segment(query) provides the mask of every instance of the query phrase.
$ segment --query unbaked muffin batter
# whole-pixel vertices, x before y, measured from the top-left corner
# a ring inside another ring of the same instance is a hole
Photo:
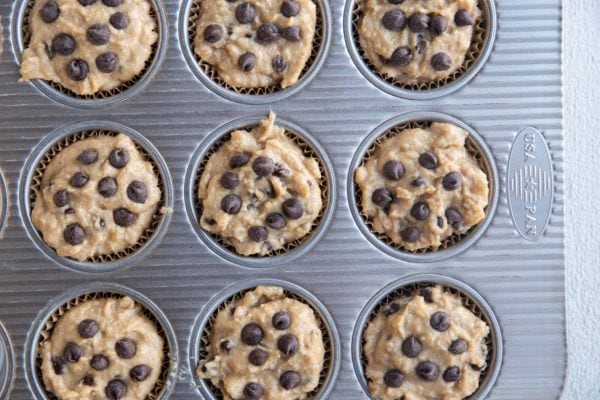
[[[362,213],[368,217],[375,232],[386,236],[393,242],[410,251],[427,248],[437,249],[444,240],[454,234],[464,233],[484,219],[489,195],[488,179],[476,160],[464,147],[468,133],[454,124],[433,122],[429,128],[407,129],[380,142],[370,156],[355,172],[355,181],[361,191],[361,201]]]
[[[479,386],[481,371],[486,365],[487,348],[484,340],[489,335],[489,326],[463,305],[460,298],[437,287],[423,289],[420,294],[415,293],[412,297],[398,300],[381,308],[378,313],[368,325],[364,334],[364,343],[363,352],[367,359],[366,372],[372,397],[382,400],[394,400],[402,398],[406,400],[461,400],[473,393]]]
[[[478,6],[478,0],[357,0],[364,14],[358,23],[358,27],[360,46],[371,64],[382,74],[408,84],[415,84],[441,80],[451,75],[462,66],[467,52],[471,45],[474,33],[474,27],[482,17],[482,13]]]
[[[144,232],[150,225],[161,197],[161,192],[158,186],[158,179],[151,165],[136,148],[134,142],[123,133],[116,136],[97,136],[80,140],[61,150],[44,169],[41,182],[32,211],[32,222],[41,233],[45,242],[61,256],[82,260],[95,256],[113,254],[131,247],[137,243]]]
[[[24,50],[21,67],[21,81],[41,79],[55,82],[79,95],[88,95],[116,88],[132,79],[142,71],[152,52],[152,45],[158,41],[157,25],[154,17],[150,16],[151,6],[148,0],[35,0],[35,4],[31,12],[30,21],[31,40],[28,48]]]
[[[144,400],[155,386],[160,375],[163,356],[163,339],[159,336],[156,326],[142,314],[142,308],[128,297],[118,299],[112,298],[86,300],[74,306],[61,315],[52,330],[51,337],[40,345],[40,353],[42,360],[42,375],[46,389],[62,400],[78,400],[82,399],[97,400]]]
[[[311,53],[316,26],[316,7],[312,0],[199,0],[200,10],[194,44],[196,53],[201,60],[213,66],[218,72],[220,78],[230,85],[237,88],[257,88],[278,85],[282,88],[289,87],[297,81]]]
[[[321,174],[317,160],[304,155],[299,146],[285,134],[285,129],[275,124],[275,114],[271,112],[259,125],[249,131],[237,130],[231,133],[231,139],[222,144],[209,158],[200,179],[198,195],[202,210],[200,222],[203,229],[219,235],[241,255],[259,254],[264,255],[283,248],[289,243],[308,234],[323,205],[320,186]]]
[[[198,377],[211,380],[213,384],[221,389],[224,399],[271,400],[306,399],[309,393],[317,387],[324,362],[324,347],[320,324],[317,320],[313,311],[308,305],[286,296],[282,288],[270,286],[261,286],[244,294],[242,298],[231,303],[219,311],[210,331],[206,360],[201,360],[197,370]]]

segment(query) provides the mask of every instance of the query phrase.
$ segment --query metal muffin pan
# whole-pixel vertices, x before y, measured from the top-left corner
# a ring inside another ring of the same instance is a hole
[[[15,367],[14,358],[12,347],[10,340],[4,326],[0,322],[0,398],[7,398],[8,394],[11,390]]]
[[[238,282],[254,279],[277,279],[296,284],[314,295],[331,315],[339,336],[341,349],[338,375],[327,398],[334,400],[355,400],[367,398],[355,373],[352,358],[352,334],[361,312],[377,292],[392,282],[415,273],[437,274],[457,279],[476,290],[488,302],[501,326],[504,349],[501,371],[486,400],[556,399],[562,390],[566,369],[563,224],[564,190],[561,73],[561,0],[497,0],[497,37],[488,60],[476,76],[453,93],[434,99],[416,101],[390,95],[367,80],[351,59],[344,37],[344,0],[329,0],[331,45],[316,75],[295,93],[266,105],[238,103],[216,94],[192,74],[177,34],[184,0],[164,0],[168,33],[162,36],[169,43],[159,70],[136,95],[110,108],[87,109],[60,104],[39,91],[35,84],[17,84],[20,50],[7,44],[16,42],[19,2],[0,3],[1,24],[5,27],[0,65],[0,168],[8,186],[8,210],[0,245],[0,319],[11,340],[15,363],[10,399],[23,400],[33,397],[25,372],[29,361],[25,346],[29,332],[39,327],[35,319],[51,300],[82,285],[100,280],[126,286],[153,300],[162,311],[177,339],[180,360],[188,359],[194,326],[202,310],[216,294]],[[31,238],[20,211],[20,177],[29,173],[27,161],[38,144],[57,128],[87,121],[112,121],[141,133],[159,152],[169,169],[173,186],[173,215],[163,239],[136,265],[99,274],[78,273],[50,259]],[[498,203],[492,220],[477,241],[462,252],[445,259],[419,263],[388,256],[366,239],[352,217],[347,189],[351,161],[365,138],[384,122],[410,112],[438,112],[459,119],[476,131],[489,147],[498,171]],[[311,249],[298,257],[268,268],[245,268],[235,261],[226,262],[199,238],[185,208],[189,192],[185,177],[195,152],[217,128],[241,118],[264,118],[271,108],[281,119],[298,126],[311,135],[329,157],[335,176],[337,197],[331,222]],[[511,147],[519,132],[528,127],[534,127],[548,146],[553,174],[554,197],[547,228],[530,241],[519,235],[508,204],[507,171]],[[170,399],[200,398],[190,365],[181,363]]]

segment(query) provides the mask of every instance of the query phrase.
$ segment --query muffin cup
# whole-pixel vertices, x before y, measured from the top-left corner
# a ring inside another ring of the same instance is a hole
[[[492,52],[497,30],[497,17],[495,0],[479,0],[478,4],[484,16],[474,28],[473,38],[470,47],[465,56],[465,60],[460,68],[448,77],[437,81],[425,82],[417,84],[407,84],[377,71],[367,58],[360,46],[358,30],[358,22],[362,17],[362,11],[356,0],[347,0],[344,12],[344,35],[348,51],[356,66],[365,77],[374,85],[381,90],[391,95],[412,100],[423,100],[437,98],[451,93],[461,88],[474,78],[483,67]]]
[[[166,13],[161,0],[148,0],[151,5],[151,16],[156,20],[157,26],[158,39],[152,46],[152,52],[143,69],[132,79],[111,90],[102,91],[89,95],[79,95],[57,83],[40,79],[30,80],[36,89],[53,100],[71,107],[85,109],[95,109],[112,107],[129,99],[141,92],[151,80],[160,67],[165,56],[168,40],[168,33]],[[28,47],[31,37],[29,22],[29,17],[34,6],[35,0],[20,0],[16,5],[12,28],[13,48],[14,52],[20,59],[24,50]]]
[[[208,338],[217,313],[232,302],[240,299],[245,293],[254,289],[258,286],[275,286],[283,288],[285,295],[306,304],[311,307],[320,323],[325,349],[324,367],[319,380],[319,384],[315,390],[309,394],[308,399],[314,400],[319,399],[326,399],[333,388],[339,371],[341,360],[341,346],[339,336],[332,317],[322,303],[313,295],[305,289],[295,284],[277,279],[252,279],[233,284],[212,297],[204,307],[194,324],[190,340],[189,355],[188,359],[190,363],[189,367],[196,387],[203,397],[210,400],[219,400],[223,398],[220,389],[212,384],[208,379],[199,378],[196,373],[196,369],[201,359],[207,355],[205,348],[208,344]]]
[[[144,311],[144,315],[156,325],[159,334],[163,339],[165,344],[162,370],[155,387],[145,400],[160,400],[167,399],[173,390],[177,379],[178,359],[177,341],[172,327],[163,312],[149,299],[140,293],[121,285],[108,283],[93,283],[76,287],[60,295],[49,302],[36,317],[28,334],[25,345],[25,364],[27,379],[34,398],[38,400],[53,400],[57,398],[45,389],[41,369],[41,358],[39,351],[40,345],[50,338],[55,324],[66,311],[79,304],[88,300],[104,298],[121,298],[127,296],[131,297],[137,304],[141,305]]]
[[[230,122],[218,128],[196,149],[186,173],[186,210],[191,223],[196,233],[205,244],[214,252],[225,260],[240,265],[250,267],[272,267],[295,259],[305,254],[317,243],[324,233],[332,218],[335,209],[336,189],[335,174],[331,163],[325,152],[315,139],[297,125],[278,118],[275,123],[284,128],[287,136],[293,139],[301,148],[306,156],[312,157],[318,162],[322,178],[320,184],[323,205],[321,211],[313,223],[313,229],[303,237],[287,244],[283,249],[276,250],[266,255],[243,256],[238,254],[232,246],[228,245],[220,235],[208,232],[201,228],[199,222],[202,211],[198,196],[198,186],[206,163],[211,155],[223,144],[230,139],[231,132],[240,129],[252,129],[260,123],[261,117],[244,117]]]
[[[296,83],[287,88],[283,89],[278,85],[259,88],[249,88],[235,87],[228,84],[219,77],[218,72],[212,65],[202,61],[194,51],[194,39],[196,32],[196,23],[199,16],[199,0],[186,0],[179,17],[179,37],[183,53],[190,69],[201,82],[213,92],[231,101],[247,104],[265,104],[275,102],[283,99],[298,92],[309,83],[322,67],[331,42],[331,12],[327,0],[312,0],[316,6],[316,28],[311,53]]]
[[[2,233],[7,216],[8,210],[8,193],[6,183],[0,170],[0,238],[2,237]]]
[[[481,374],[478,390],[463,400],[480,400],[485,398],[491,391],[499,375],[503,357],[503,341],[500,326],[492,308],[479,293],[466,284],[450,277],[433,274],[419,274],[407,276],[389,284],[374,295],[360,313],[353,332],[351,353],[355,373],[362,388],[370,399],[370,391],[368,385],[368,380],[365,374],[366,358],[363,352],[364,341],[363,337],[366,327],[382,307],[400,298],[407,297],[424,288],[433,286],[437,284],[442,286],[444,290],[460,297],[464,306],[485,322],[490,327],[490,332],[486,339],[487,351],[486,365]]]
[[[3,399],[9,398],[9,394],[12,388],[12,383],[15,366],[15,362],[11,342],[9,336],[1,322],[0,324],[0,398]]]
[[[24,225],[30,236],[39,249],[54,261],[64,266],[80,272],[95,273],[104,273],[124,269],[137,263],[151,251],[160,241],[164,235],[170,222],[173,205],[173,188],[169,171],[165,162],[161,156],[151,143],[139,133],[125,126],[113,122],[103,121],[89,121],[60,127],[43,139],[28,158],[20,178],[19,201],[21,215]],[[134,246],[113,254],[94,256],[85,261],[80,261],[58,255],[43,239],[40,233],[32,223],[31,214],[36,197],[36,191],[41,183],[42,177],[46,167],[58,152],[72,144],[87,137],[102,136],[114,136],[120,133],[124,133],[132,139],[141,153],[152,165],[158,180],[158,184],[161,190],[161,198],[151,225],[148,227]]]
[[[401,115],[386,121],[369,134],[359,147],[351,163],[348,178],[348,199],[352,216],[364,236],[378,249],[391,256],[409,262],[434,262],[443,260],[463,252],[480,238],[490,224],[494,216],[498,200],[498,174],[493,155],[481,137],[469,126],[457,119],[441,113],[425,112],[418,112]],[[483,221],[462,234],[455,233],[443,240],[441,246],[434,248],[430,247],[413,251],[408,251],[398,244],[394,243],[384,234],[378,233],[373,231],[368,217],[362,211],[360,198],[361,192],[354,179],[355,170],[367,160],[382,140],[393,136],[407,129],[429,126],[432,122],[443,122],[453,124],[463,129],[469,134],[465,143],[465,147],[468,153],[476,159],[480,167],[487,174],[489,189],[488,204],[484,211],[486,215]]]

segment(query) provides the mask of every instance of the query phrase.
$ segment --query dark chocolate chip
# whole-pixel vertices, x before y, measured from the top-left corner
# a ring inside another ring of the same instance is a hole
[[[84,172],[80,171],[72,175],[70,182],[71,186],[75,187],[76,188],[80,188],[84,186],[89,180],[89,179],[88,175]]]
[[[398,5],[396,4],[401,4],[405,1],[403,0],[388,0],[388,3]]]
[[[405,228],[400,232],[402,240],[409,243],[413,243],[417,241],[419,238],[421,233],[419,227],[410,226]]]
[[[452,353],[452,354],[459,355],[467,351],[467,349],[468,345],[466,341],[461,339],[458,339],[453,341],[450,345],[448,349],[448,351]]]
[[[93,4],[98,0],[78,0],[79,3],[83,6],[88,6]]]
[[[429,208],[426,202],[422,201],[418,201],[420,202],[415,203],[411,209],[411,216],[417,220],[422,221],[427,219],[429,215]]]
[[[59,356],[52,356],[51,359],[53,369],[56,375],[60,375],[66,372],[66,363],[63,357]]]
[[[287,69],[288,65],[287,61],[280,55],[279,54],[275,56],[274,56],[272,60],[272,64],[273,70],[277,73],[281,73]]]
[[[90,366],[95,370],[99,370],[99,371],[103,370],[107,368],[109,364],[109,362],[108,358],[101,354],[95,354],[90,361]]]
[[[109,7],[117,7],[121,5],[122,5],[124,0],[102,0],[103,4]]]
[[[296,42],[301,40],[301,30],[299,26],[291,26],[283,28],[281,32],[281,36],[288,41]]]
[[[439,228],[443,228],[443,218],[439,216],[436,218],[436,222]]]
[[[260,156],[255,159],[253,163],[253,171],[260,177],[265,177],[270,175],[274,172],[275,164],[271,158],[265,157]]]
[[[116,53],[109,51],[100,54],[96,59],[96,65],[99,70],[104,73],[111,73],[117,70],[120,64],[119,59]]]
[[[423,297],[425,302],[428,303],[433,303],[432,294],[432,292],[430,288],[422,288],[419,294]]]
[[[279,36],[279,29],[275,24],[267,23],[265,24],[261,24],[258,28],[256,37],[258,42],[263,43],[270,43],[276,40]]]
[[[83,60],[79,59],[74,59],[67,65],[67,70],[69,77],[75,81],[80,81],[84,79],[88,76],[89,72],[89,67],[87,63]]]
[[[286,221],[283,215],[279,213],[270,213],[266,218],[266,222],[269,227],[273,229],[279,229],[283,228],[286,224]]]
[[[388,189],[384,188],[379,188],[374,191],[371,198],[374,204],[378,205],[378,206],[383,208],[393,201],[393,195]]]
[[[233,215],[237,214],[240,211],[242,203],[241,199],[238,195],[234,194],[229,194],[222,198],[221,205],[221,209],[226,213]]]
[[[404,174],[404,169],[403,164],[399,162],[394,160],[390,160],[385,163],[383,169],[383,174],[387,179],[396,181],[401,179]]]
[[[428,15],[421,13],[415,13],[409,18],[408,25],[410,30],[415,33],[419,33],[427,31],[429,29],[430,19]]]
[[[94,24],[87,29],[86,36],[89,42],[95,45],[103,45],[109,42],[111,34],[109,29],[107,25],[101,24]]]
[[[114,167],[118,169],[122,168],[126,166],[129,160],[128,154],[124,149],[118,148],[110,152],[108,159],[110,164]]]
[[[89,165],[94,163],[97,161],[98,157],[98,153],[96,150],[92,149],[87,149],[83,151],[82,151],[77,158],[78,161],[85,165]]]
[[[236,7],[235,14],[237,21],[242,24],[246,24],[250,23],[254,20],[256,16],[256,12],[255,8],[252,4],[248,3],[241,3]]]
[[[233,347],[233,343],[229,340],[225,339],[227,340],[223,340],[220,344],[220,350],[226,353],[230,353]]]
[[[261,242],[265,241],[268,237],[268,229],[262,226],[254,226],[250,228],[249,227],[248,234],[249,237],[252,241],[257,242]]]
[[[396,66],[403,67],[409,64],[412,60],[413,56],[411,50],[407,47],[399,47],[394,50],[387,63]]]
[[[448,24],[447,19],[444,17],[440,15],[436,15],[431,17],[430,25],[430,29],[431,33],[435,36],[439,36],[445,32],[447,28]]]
[[[238,61],[238,65],[241,70],[245,72],[249,72],[249,71],[253,70],[256,64],[256,57],[253,53],[247,52],[246,52],[239,57]]]
[[[483,366],[481,366],[474,364],[470,364],[471,369],[473,369],[475,371],[481,371],[483,368]]]
[[[118,226],[123,227],[129,227],[133,225],[137,220],[138,216],[134,213],[125,208],[118,208],[113,211],[113,217],[114,221]]]
[[[449,55],[443,52],[439,52],[434,55],[431,60],[431,64],[433,68],[437,71],[444,71],[448,70],[451,66],[452,65],[452,61]]]
[[[450,326],[450,318],[448,314],[442,311],[437,311],[431,316],[430,321],[430,326],[437,331],[444,332],[448,330]]]
[[[302,204],[298,199],[294,198],[290,198],[285,201],[282,205],[282,210],[284,215],[289,219],[295,220],[301,218],[304,212],[304,209]]]
[[[393,388],[397,388],[401,386],[404,380],[404,376],[399,369],[390,369],[385,373],[384,378],[384,383],[389,387]]]
[[[457,366],[450,366],[444,371],[443,376],[443,380],[447,382],[455,382],[459,380],[460,378],[461,372],[459,367]]]
[[[438,162],[437,158],[433,153],[429,152],[426,152],[419,155],[419,164],[423,167],[427,169],[433,170],[437,168],[438,166]]]
[[[43,21],[47,23],[51,23],[55,21],[59,17],[60,11],[57,3],[53,0],[49,0],[44,4],[40,10],[40,15]]]
[[[423,186],[426,182],[424,178],[420,177],[419,177],[415,179],[411,182],[411,184],[412,186],[417,187]]]
[[[110,23],[115,29],[120,30],[126,29],[129,23],[128,15],[122,12],[118,12],[111,15],[111,16],[109,20]]]
[[[285,16],[286,17],[293,17],[299,14],[300,10],[300,4],[295,0],[284,0],[281,5],[280,10],[281,14]]]
[[[137,180],[133,180],[128,186],[127,191],[128,198],[132,201],[136,203],[142,204],[146,202],[148,193],[146,185],[142,182]]]
[[[65,214],[68,215],[72,215],[76,213],[76,211],[72,208],[68,208],[65,210]]]
[[[397,9],[392,9],[394,10],[387,11],[382,18],[382,24],[386,29],[397,32],[401,31],[406,27],[407,23],[405,15],[402,11]]]
[[[205,27],[203,34],[204,40],[209,43],[215,43],[219,41],[223,36],[224,32],[223,33],[223,28],[218,24],[210,24]]]
[[[60,33],[53,38],[52,44],[52,48],[54,52],[59,54],[65,56],[72,54],[75,50],[76,46],[76,42],[74,38],[70,35],[66,33]]]
[[[230,168],[234,169],[237,168],[241,167],[245,165],[249,162],[250,158],[250,155],[246,153],[236,153],[230,158],[229,163]]]
[[[421,353],[422,349],[422,345],[420,341],[414,336],[410,336],[404,340],[401,347],[402,349],[402,353],[406,356],[410,358],[415,358]]]
[[[78,328],[78,332],[80,337],[85,339],[94,337],[98,333],[99,329],[99,325],[95,320],[91,319],[84,319],[79,323]]]
[[[445,190],[449,191],[453,191],[459,188],[462,182],[462,175],[458,172],[454,171],[445,175],[442,181],[442,184]]]
[[[115,343],[115,351],[118,356],[123,359],[130,359],[134,357],[136,353],[137,348],[136,344],[134,340],[126,337],[121,339]]]
[[[77,223],[73,223],[68,225],[65,229],[63,233],[63,237],[65,241],[69,244],[74,246],[79,245],[85,240],[85,232],[82,226]]]
[[[146,380],[150,375],[152,370],[149,366],[144,364],[140,364],[133,367],[130,371],[129,375],[132,380],[136,382],[142,382]]]
[[[423,361],[418,364],[416,368],[416,372],[417,376],[423,380],[428,381],[434,381],[439,375],[439,369],[437,365],[429,361]]]
[[[301,376],[298,372],[294,371],[286,371],[280,376],[279,380],[280,386],[285,390],[289,390],[293,389],[297,387],[301,384],[302,380]]]
[[[253,365],[256,366],[261,366],[265,364],[268,358],[268,353],[265,351],[261,349],[258,348],[251,351],[248,357],[248,361]]]
[[[125,396],[127,392],[127,384],[122,380],[117,378],[108,382],[108,383],[105,389],[105,393],[106,397],[110,400],[119,400]]]
[[[264,335],[263,331],[259,324],[254,323],[250,323],[245,325],[241,332],[241,339],[243,343],[252,346],[259,344],[263,339]]]
[[[70,198],[69,193],[65,190],[61,190],[57,192],[56,192],[54,196],[53,195],[53,200],[56,206],[60,208],[66,206],[69,202]]]
[[[113,196],[117,193],[118,189],[118,185],[116,180],[112,177],[103,177],[98,183],[97,190],[103,197],[108,198]]]
[[[93,376],[89,374],[86,374],[82,379],[81,383],[84,385],[89,386],[94,386],[95,384],[95,382]]]
[[[230,172],[226,172],[221,176],[220,181],[221,186],[226,189],[233,189],[239,185],[239,180],[238,175],[234,172],[232,172],[228,171]]]
[[[254,382],[249,382],[251,383],[246,384],[244,388],[243,392],[245,399],[246,400],[257,400],[261,399],[264,395],[265,390],[263,386],[258,383]]]
[[[388,317],[398,312],[401,308],[400,304],[396,303],[390,303],[384,310],[384,316]]]
[[[469,12],[465,9],[459,9],[455,14],[454,20],[457,26],[467,26],[475,24]]]
[[[290,326],[291,322],[291,317],[289,313],[285,311],[280,311],[276,313],[275,313],[272,318],[272,324],[275,329],[280,330],[284,330],[288,328]]]
[[[452,207],[449,207],[445,212],[445,216],[447,221],[449,225],[455,229],[457,229],[462,221],[462,216],[460,212],[456,209]]]
[[[82,355],[82,350],[76,343],[72,342],[68,342],[65,347],[63,351],[63,356],[66,361],[70,363],[74,363],[78,362]]]
[[[281,353],[287,356],[292,356],[297,353],[299,347],[299,343],[296,337],[292,334],[287,334],[280,337],[277,342],[277,346]]]
[[[424,34],[419,33],[418,35],[417,33],[417,43],[415,47],[415,48],[419,54],[423,54],[427,46],[427,41],[423,35]]]

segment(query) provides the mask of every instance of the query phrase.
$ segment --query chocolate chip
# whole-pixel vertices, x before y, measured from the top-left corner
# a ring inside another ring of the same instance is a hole
[[[397,388],[401,386],[404,380],[404,376],[399,369],[390,369],[385,373],[384,378],[384,383],[389,387],[393,388]]]
[[[286,17],[293,17],[299,14],[300,10],[300,5],[297,1],[293,0],[284,0],[281,5],[280,10],[281,14],[285,16]]]
[[[423,186],[426,182],[424,178],[420,177],[419,177],[415,179],[411,182],[411,184],[412,186],[417,187]]]
[[[86,374],[82,379],[81,383],[84,385],[89,386],[94,386],[95,384],[95,382],[93,376],[89,374]]]
[[[252,365],[257,366],[261,366],[265,364],[268,358],[268,354],[266,351],[257,348],[250,352],[249,357],[248,355],[248,360]]]
[[[54,37],[52,44],[52,48],[54,52],[64,56],[70,55],[75,51],[76,45],[75,39],[70,35],[66,33],[61,33]]]
[[[105,389],[105,393],[106,397],[110,400],[119,400],[125,396],[127,392],[127,384],[122,380],[117,378],[108,382],[108,383]]]
[[[279,178],[284,179],[290,176],[291,174],[290,170],[279,164],[276,164],[275,166],[275,170],[273,173],[273,175]]]
[[[235,194],[229,194],[222,198],[221,205],[221,209],[226,213],[233,215],[237,214],[240,211],[242,202],[240,197]]]
[[[431,316],[430,321],[430,326],[437,331],[444,332],[448,330],[450,326],[450,318],[447,313],[441,311],[437,311]]]
[[[407,47],[399,47],[395,49],[387,63],[396,66],[403,67],[409,64],[412,60],[413,56],[411,50]]]
[[[84,172],[80,171],[72,175],[70,182],[71,186],[75,187],[76,188],[80,188],[84,186],[89,180],[89,179],[88,175]]]
[[[104,73],[111,73],[117,70],[120,64],[119,59],[116,53],[108,51],[110,52],[105,52],[100,54],[96,59],[96,65],[99,70]]]
[[[398,312],[401,308],[400,304],[396,303],[390,303],[384,310],[384,316],[388,317]]]
[[[133,367],[130,371],[129,375],[132,380],[136,382],[142,382],[146,380],[150,375],[152,370],[149,366],[144,364],[140,364]]]
[[[59,356],[52,356],[51,359],[53,369],[56,375],[60,375],[66,372],[66,363],[63,357]]]
[[[122,12],[118,12],[111,15],[111,16],[109,20],[110,23],[115,29],[120,30],[127,28],[129,21],[127,14],[126,14]]]
[[[279,229],[283,228],[286,224],[286,221],[283,215],[279,213],[270,213],[266,218],[266,222],[269,227],[273,229]]]
[[[431,18],[430,25],[430,29],[431,33],[435,36],[439,36],[445,32],[447,28],[448,24],[447,19],[444,17],[440,15],[436,15],[432,17]]]
[[[88,76],[89,72],[89,67],[87,63],[83,60],[79,59],[74,59],[68,64],[67,69],[68,76],[75,81],[80,81],[84,79]]]
[[[64,213],[67,215],[72,215],[76,213],[76,212],[73,208],[70,208],[66,209]]]
[[[242,3],[236,7],[235,14],[237,21],[242,24],[246,24],[250,23],[255,19],[256,15],[256,11],[253,5],[249,3]]]
[[[79,3],[83,6],[88,6],[93,4],[98,0],[78,0]]]
[[[403,0],[388,0],[388,3],[398,5],[396,4],[401,4],[405,1]]]
[[[451,66],[452,65],[452,61],[449,55],[443,52],[439,52],[434,55],[431,60],[431,64],[433,68],[437,71],[444,71],[448,70]]]
[[[220,179],[220,183],[223,188],[228,189],[233,189],[239,185],[239,179],[237,174],[233,172],[225,172],[221,177]]]
[[[102,0],[103,4],[109,7],[117,7],[124,3],[122,2],[125,0]]]
[[[287,356],[292,356],[297,353],[299,345],[297,338],[292,334],[287,334],[280,337],[277,342],[277,346],[281,353]]]
[[[281,34],[282,37],[288,41],[296,42],[301,40],[301,30],[299,26],[290,26],[282,29]]]
[[[274,172],[275,164],[271,158],[265,157],[260,156],[255,159],[253,163],[253,171],[260,177],[265,177],[270,175]]]
[[[204,40],[209,43],[215,43],[219,41],[223,36],[224,32],[223,33],[223,29],[220,25],[216,24],[211,24],[205,27],[203,34]]]
[[[66,206],[69,202],[70,198],[69,193],[65,190],[61,190],[57,192],[56,192],[54,196],[53,195],[53,200],[56,206],[60,208]]]
[[[245,399],[250,400],[257,400],[261,399],[264,395],[264,390],[263,386],[258,383],[254,382],[249,382],[251,383],[246,384],[244,388],[243,392]]]
[[[233,347],[233,343],[229,340],[225,339],[227,340],[223,340],[220,344],[220,350],[226,353],[230,353]]]
[[[291,317],[289,313],[285,311],[280,311],[276,313],[275,313],[272,318],[272,324],[275,329],[280,330],[284,330],[288,328],[290,326],[291,322]]]
[[[301,218],[304,212],[304,209],[302,204],[298,199],[294,198],[290,198],[285,201],[282,205],[282,210],[284,215],[289,219],[295,220]]]
[[[67,226],[63,232],[63,237],[65,241],[69,244],[74,246],[79,245],[85,240],[85,232],[82,226],[77,223],[72,223]]]
[[[250,228],[249,227],[248,234],[249,238],[255,242],[261,242],[265,241],[268,237],[268,231],[265,227],[261,226],[254,226]]]
[[[130,338],[123,338],[115,343],[115,351],[118,356],[123,359],[130,359],[134,357],[136,353],[136,344],[134,340]]]
[[[86,36],[89,42],[95,45],[103,45],[109,42],[110,38],[110,31],[107,25],[101,24],[94,24],[87,29]]]
[[[378,206],[383,208],[393,201],[393,195],[388,189],[384,188],[379,188],[374,191],[371,198],[374,204],[378,205]]]
[[[439,373],[439,369],[437,365],[429,361],[423,361],[418,364],[416,368],[416,372],[417,376],[423,380],[428,381],[434,381],[438,377]]]
[[[459,188],[462,182],[462,175],[458,172],[454,171],[445,175],[442,181],[442,184],[445,190],[449,191],[453,191]]]
[[[86,338],[91,338],[95,336],[99,330],[99,325],[95,320],[89,319],[84,319],[79,323],[78,328],[78,332],[81,338],[88,339]]]
[[[133,180],[128,186],[127,191],[128,198],[132,201],[136,203],[142,204],[146,202],[148,193],[146,185],[142,182],[137,180]]]
[[[45,23],[51,23],[55,21],[59,17],[60,11],[57,3],[53,0],[49,0],[44,4],[40,10],[40,15],[42,19]]]
[[[279,380],[280,386],[285,390],[289,390],[293,389],[297,387],[301,384],[302,379],[300,374],[295,371],[286,371],[280,376]]]
[[[427,219],[429,215],[429,208],[426,202],[422,201],[418,201],[420,202],[415,203],[411,209],[411,216],[417,220],[422,221]]]
[[[239,57],[238,61],[238,65],[241,70],[245,72],[249,72],[249,71],[253,70],[256,64],[256,57],[253,53],[247,52],[246,52]]]
[[[437,168],[438,166],[438,162],[437,158],[433,153],[429,152],[426,152],[419,155],[419,164],[423,167],[427,169],[433,170]]]
[[[117,193],[118,187],[117,181],[111,177],[103,177],[98,183],[97,190],[103,197],[108,198],[113,196]]]
[[[454,20],[457,26],[467,26],[475,24],[469,12],[465,9],[459,9],[455,14]]]
[[[82,355],[82,350],[76,343],[72,342],[68,342],[65,347],[63,351],[63,356],[66,361],[70,363],[74,363],[78,362]]]
[[[409,243],[413,243],[417,241],[419,238],[421,233],[419,227],[410,226],[405,228],[400,232],[402,240]]]
[[[436,218],[436,222],[439,228],[443,228],[443,218],[439,216]]]
[[[410,30],[415,33],[425,32],[429,29],[430,19],[428,15],[421,13],[415,13],[409,18],[408,25]]]
[[[460,378],[461,373],[460,372],[460,368],[457,366],[451,366],[446,369],[443,374],[443,380],[447,382],[455,382],[459,380]]]
[[[417,51],[419,54],[423,54],[427,46],[427,41],[424,37],[423,34],[419,33],[418,35],[417,33],[417,43],[415,47]]]
[[[77,158],[78,161],[85,165],[89,165],[92,164],[97,161],[98,157],[98,153],[96,150],[92,149],[87,149],[83,151],[82,151]]]
[[[259,324],[254,323],[250,323],[245,325],[241,333],[241,339],[243,343],[252,346],[259,344],[263,339],[264,335],[263,331]]]
[[[395,9],[386,12],[382,18],[382,24],[385,28],[389,30],[398,32],[404,29],[407,23],[405,15],[401,10]]]
[[[466,341],[461,339],[457,339],[452,342],[448,349],[448,351],[452,353],[452,354],[459,355],[467,351],[467,349],[468,345]]]
[[[250,158],[250,155],[246,153],[236,153],[230,158],[229,163],[230,168],[234,169],[237,168],[241,167],[245,165],[249,162]]]
[[[95,370],[101,371],[107,368],[109,364],[109,362],[108,358],[103,355],[99,354],[95,354],[90,361],[90,366]]]
[[[263,43],[270,43],[274,41],[278,38],[279,34],[278,28],[275,24],[268,23],[262,24],[258,27],[256,37],[258,42]]]
[[[452,226],[455,229],[457,229],[462,221],[462,216],[460,212],[456,209],[452,207],[449,207],[445,212],[445,216],[448,223],[448,225]]]
[[[422,345],[420,341],[414,336],[410,336],[404,340],[401,347],[402,349],[402,353],[406,356],[410,358],[414,358],[418,356],[422,350]]]
[[[137,220],[138,216],[134,213],[125,208],[118,208],[113,211],[113,219],[116,224],[121,227],[129,227],[133,225]]]
[[[114,167],[118,169],[122,168],[126,166],[129,160],[129,159],[127,151],[121,148],[117,148],[110,152],[108,159],[110,164]]]
[[[404,169],[403,165],[399,162],[394,160],[390,160],[385,163],[383,169],[383,174],[387,179],[396,181],[401,179],[404,174]]]
[[[425,288],[421,289],[419,294],[423,297],[425,302],[428,303],[433,303],[432,294],[432,292],[430,288]]]

